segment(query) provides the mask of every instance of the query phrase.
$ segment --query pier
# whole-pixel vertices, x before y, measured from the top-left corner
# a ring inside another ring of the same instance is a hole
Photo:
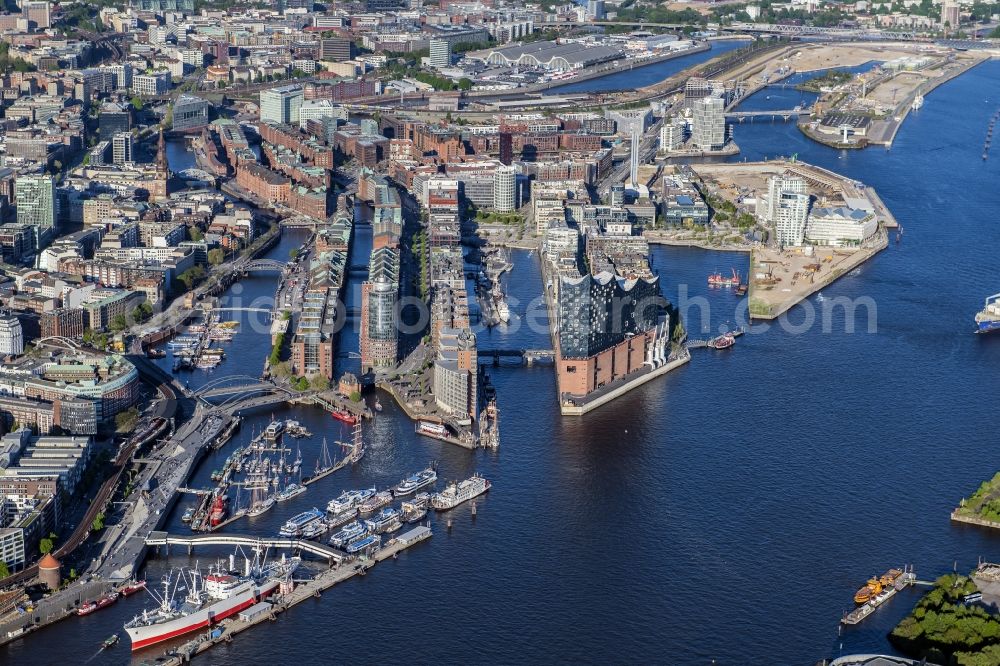
[[[269,603],[270,607],[251,616],[245,614],[223,621],[218,627],[183,645],[168,655],[161,663],[170,666],[177,666],[188,662],[194,657],[223,642],[231,642],[234,636],[263,622],[275,620],[278,614],[304,601],[321,597],[322,592],[358,575],[366,575],[367,571],[380,562],[395,557],[401,552],[431,537],[433,533],[428,526],[418,526],[391,540],[370,558],[348,559],[317,575],[314,579],[299,583],[291,592],[275,595]]]

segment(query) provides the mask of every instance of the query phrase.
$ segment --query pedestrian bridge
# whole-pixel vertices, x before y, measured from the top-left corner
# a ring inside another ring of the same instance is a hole
[[[240,267],[242,271],[246,272],[259,271],[281,271],[286,267],[286,263],[275,260],[267,259],[258,259],[249,261]]]
[[[802,108],[793,108],[795,109],[752,111],[734,111],[725,113],[726,118],[733,119],[741,121],[748,118],[781,118],[786,120],[792,118],[798,119],[801,115],[810,115],[810,110]]]
[[[530,366],[541,361],[554,362],[555,358],[555,352],[551,349],[479,349],[477,352],[479,363],[487,363],[491,362],[495,365],[499,365],[500,358],[516,358],[521,360],[526,364]]]
[[[253,536],[230,534],[215,534],[186,536],[174,535],[160,531],[153,531],[146,537],[145,542],[147,546],[165,547],[169,553],[169,546],[178,546],[185,547],[190,554],[195,547],[206,546],[239,546],[269,548],[289,549],[307,552],[332,562],[338,562],[344,560],[345,554],[327,545],[314,541],[299,539],[271,538],[264,538]]]

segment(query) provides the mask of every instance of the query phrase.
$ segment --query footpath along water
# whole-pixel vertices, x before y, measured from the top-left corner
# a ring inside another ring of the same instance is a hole
[[[1000,98],[1000,63],[989,62],[938,89],[907,119],[892,148],[840,153],[808,141],[791,123],[737,126],[743,160],[782,153],[850,175],[876,188],[905,228],[904,240],[822,292],[827,300],[867,297],[877,306],[877,333],[867,333],[863,307],[854,333],[845,333],[843,308],[835,310],[828,334],[818,323],[797,334],[778,325],[743,336],[731,351],[700,351],[689,365],[583,418],[559,417],[551,368],[492,368],[503,421],[499,452],[471,452],[416,436],[410,423],[383,395],[385,410],[364,432],[370,451],[358,468],[339,472],[253,522],[236,522],[231,531],[272,534],[289,515],[324,503],[343,489],[390,485],[436,458],[441,482],[480,471],[494,483],[472,520],[468,506],[454,512],[451,532],[437,519],[433,539],[308,603],[213,650],[203,663],[243,666],[249,663],[316,663],[332,649],[382,663],[460,663],[568,661],[617,663],[621,660],[699,664],[806,664],[842,652],[890,652],[885,635],[918,597],[906,590],[838,639],[838,623],[861,581],[889,567],[912,562],[920,579],[974,566],[977,557],[1000,558],[1000,534],[949,523],[950,509],[997,470],[983,433],[993,432],[996,411],[985,397],[1000,392],[1000,339],[972,335],[972,319],[984,296],[999,291],[994,258],[1000,235],[995,219],[1000,162],[980,159],[982,136]],[[37,664],[79,662],[142,607],[135,596],[91,616],[66,621],[0,651],[4,663]],[[738,298],[706,287],[708,272],[747,269],[745,256],[657,246],[652,257],[669,297],[683,304],[680,292],[706,299],[710,331],[742,312]],[[295,408],[274,415],[299,419],[316,435],[302,444],[307,466],[313,463],[322,437],[347,437],[345,429],[317,409]],[[533,255],[517,254],[506,291],[528,301],[542,291]],[[229,446],[203,464],[193,485],[207,485],[209,471],[271,416],[254,416]],[[547,339],[523,326],[515,332],[484,335],[484,345],[536,347]],[[167,566],[196,562],[179,553],[152,561],[146,577],[153,581]],[[124,643],[97,656],[91,663],[125,664],[131,661]],[[244,366],[259,371],[264,347],[247,343]],[[387,641],[386,628],[412,625],[419,615],[421,629]],[[805,321],[805,307],[788,314],[789,329]],[[182,502],[168,524],[179,531]],[[207,550],[195,555],[204,567],[211,558]],[[215,374],[237,366],[230,358]]]

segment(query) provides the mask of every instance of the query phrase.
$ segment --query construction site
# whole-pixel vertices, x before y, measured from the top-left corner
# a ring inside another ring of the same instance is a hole
[[[805,182],[812,209],[842,208],[869,211],[877,221],[876,231],[853,246],[828,246],[809,243],[783,247],[773,239],[773,230],[767,230],[771,236],[767,242],[758,242],[749,246],[751,261],[749,280],[749,311],[751,319],[775,319],[795,305],[859,266],[888,245],[889,229],[898,228],[897,222],[873,189],[825,169],[795,161],[778,160],[770,162],[692,165],[703,192],[712,197],[730,202],[742,211],[757,215],[761,198],[766,196],[771,178],[799,178]]]

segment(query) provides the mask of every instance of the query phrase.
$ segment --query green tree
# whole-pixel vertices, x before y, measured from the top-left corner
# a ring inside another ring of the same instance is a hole
[[[0,560],[0,579],[6,578],[10,576],[10,572],[6,563]]]
[[[105,524],[105,515],[103,511],[95,517],[92,523],[92,531],[98,531],[104,528]]]
[[[349,397],[352,402],[360,402],[361,400],[361,394],[357,391],[355,391],[351,393]]]
[[[177,278],[182,284],[188,292],[203,279],[206,274],[205,269],[199,265],[191,268],[185,271]]]
[[[114,316],[111,323],[111,329],[114,331],[122,331],[128,328],[128,322],[125,314],[121,313]]]
[[[139,410],[135,407],[133,407],[128,410],[116,414],[115,419],[116,428],[118,432],[129,432],[134,429],[139,418]]]
[[[330,383],[327,378],[320,374],[314,374],[309,381],[309,387],[315,391],[323,391],[329,389]]]
[[[142,111],[144,106],[142,99],[138,96],[133,96],[131,100],[131,104],[136,111]]]
[[[42,556],[51,552],[54,546],[53,540],[49,538],[44,538],[40,540],[39,549]]]
[[[223,250],[219,248],[214,248],[208,252],[208,260],[211,265],[216,266],[222,263],[225,258],[225,254]]]
[[[188,234],[191,240],[197,242],[201,242],[204,238],[204,234],[201,229],[195,226],[188,227]]]

